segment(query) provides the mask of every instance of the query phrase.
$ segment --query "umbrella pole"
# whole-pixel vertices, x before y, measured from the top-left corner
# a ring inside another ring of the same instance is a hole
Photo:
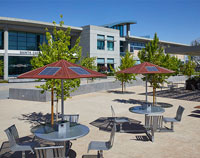
[[[51,93],[51,125],[55,124],[54,123],[54,90],[52,86]]]
[[[147,74],[146,77],[146,105],[148,101],[147,100]]]
[[[61,79],[61,108],[62,118],[62,122],[64,119],[64,98],[63,85],[63,79]]]

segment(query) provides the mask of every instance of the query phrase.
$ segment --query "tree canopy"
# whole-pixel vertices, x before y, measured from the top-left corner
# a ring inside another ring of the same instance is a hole
[[[54,26],[53,30],[51,33],[47,28],[46,31],[46,43],[43,43],[40,47],[40,52],[37,57],[34,57],[31,61],[31,63],[34,69],[37,68],[41,67],[48,64],[58,61],[62,59],[69,61],[69,62],[74,63],[80,60],[81,54],[81,47],[79,46],[80,38],[77,39],[73,47],[71,47],[70,39],[71,39],[70,33],[71,29],[67,28],[66,30],[62,29],[58,29],[55,22],[53,22]],[[44,92],[45,91],[50,90],[52,87],[55,90],[57,98],[60,98],[61,94],[61,80],[55,79],[48,79],[44,84],[39,86],[38,88],[42,88]],[[64,80],[63,85],[64,83],[64,94],[65,98],[70,97],[70,93],[74,91],[80,84],[80,80],[78,79],[73,79],[69,80]],[[61,16],[60,27],[62,27],[64,23],[62,20],[62,14]]]
[[[179,72],[182,64],[181,62],[178,58],[174,56],[170,56],[169,54],[165,54],[164,51],[163,47],[160,45],[159,40],[156,33],[155,32],[154,39],[147,44],[145,48],[141,50],[138,54],[138,56],[141,62],[149,62],[162,67],[175,71],[176,72],[172,75],[180,73]],[[150,74],[152,75],[147,75],[149,81],[153,87],[157,88],[159,83],[167,82],[166,81],[166,79],[173,74]]]
[[[96,57],[89,57],[88,53],[87,56],[88,57],[82,57],[81,60],[81,65],[89,69],[93,70],[97,70],[97,67],[95,63]]]
[[[124,85],[127,83],[129,83],[133,80],[136,80],[135,75],[136,77],[136,74],[132,74],[116,73],[116,72],[117,71],[120,70],[125,70],[123,69],[129,68],[134,66],[136,62],[133,58],[133,56],[130,52],[126,51],[126,53],[124,57],[122,55],[121,58],[121,65],[116,69],[116,71],[115,70],[113,70],[115,73],[115,76],[116,80],[117,80],[121,81],[122,89],[122,93],[124,89]]]
[[[195,74],[195,70],[196,64],[192,61],[190,56],[188,56],[188,60],[189,59],[187,63],[184,64],[183,69],[183,74],[189,77],[190,79],[191,77],[191,76]]]
[[[175,71],[175,74],[178,74],[180,70],[181,65],[181,61],[177,58],[174,56],[170,56],[169,54],[165,54],[163,48],[159,42],[159,38],[158,38],[156,33],[155,33],[153,41],[152,39],[147,45],[146,43],[146,47],[141,50],[138,54],[138,56],[141,62],[149,62],[162,67]],[[146,76],[147,78],[147,79],[153,87],[154,97],[154,103],[155,101],[155,91],[159,86],[159,84],[164,84],[162,83],[167,82],[166,79],[173,74],[149,74],[144,77],[143,80],[146,80]]]

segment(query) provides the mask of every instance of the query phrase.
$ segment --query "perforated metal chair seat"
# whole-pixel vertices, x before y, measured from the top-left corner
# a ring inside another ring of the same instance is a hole
[[[91,141],[89,145],[88,150],[109,150],[111,148],[110,143],[111,142],[107,142],[95,141]]]
[[[31,146],[27,144],[26,146],[24,142],[23,144],[18,144],[20,145],[17,144],[11,147],[10,146],[11,151],[15,152],[16,151],[32,151],[30,152],[34,153],[32,147]]]
[[[116,117],[114,121],[117,123],[120,123],[129,122],[128,118],[124,118]]]
[[[181,122],[175,119],[175,118],[163,117],[163,121],[166,122]]]

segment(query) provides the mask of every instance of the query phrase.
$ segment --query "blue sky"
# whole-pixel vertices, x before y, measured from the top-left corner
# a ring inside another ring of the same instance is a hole
[[[120,21],[127,21],[125,20],[137,21],[137,24],[131,26],[131,34],[137,36],[151,35],[150,36],[152,39],[156,31],[160,40],[170,41],[187,44],[190,44],[192,40],[200,38],[200,0],[0,0],[0,16],[7,17],[11,17],[27,19],[41,21],[50,22],[54,21],[59,22],[59,15],[63,13],[63,19],[66,25],[76,26],[93,25],[101,25],[115,22]]]

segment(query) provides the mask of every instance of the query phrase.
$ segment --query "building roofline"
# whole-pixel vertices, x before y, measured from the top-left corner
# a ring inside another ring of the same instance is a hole
[[[57,27],[61,27],[60,26],[59,24],[54,25],[53,23],[45,22],[37,21],[33,20],[21,19],[16,18],[4,17],[0,17],[0,23],[2,22],[10,24],[15,24],[26,25],[30,26],[30,25],[34,26],[32,25],[36,26],[41,27],[41,25],[42,25],[46,27],[51,27],[51,28],[55,26]],[[63,25],[62,28],[66,28],[70,27],[73,30],[82,31],[82,28],[80,27],[69,26],[67,25]]]
[[[187,55],[200,56],[200,46],[188,46],[190,47],[186,46],[181,46],[183,47],[171,47],[166,49],[165,52],[169,54],[176,54]]]
[[[104,27],[112,27],[118,25],[122,25],[133,24],[137,24],[137,22],[135,21],[119,21],[121,22],[116,22],[108,24],[102,25]]]
[[[131,39],[135,39],[139,40],[137,39],[142,40],[149,41],[154,40],[152,38],[148,38],[136,36],[130,36],[127,38]],[[160,40],[158,41],[165,44],[169,44],[183,46],[189,46],[189,45],[175,42],[172,42]]]

